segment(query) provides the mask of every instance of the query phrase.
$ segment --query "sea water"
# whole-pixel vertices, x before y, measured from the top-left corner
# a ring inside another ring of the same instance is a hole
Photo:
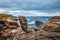
[[[42,21],[43,23],[48,24],[49,23],[49,19],[52,17],[49,16],[29,16],[25,18],[28,20],[28,26],[31,27],[35,27],[36,26],[35,21],[38,20]]]

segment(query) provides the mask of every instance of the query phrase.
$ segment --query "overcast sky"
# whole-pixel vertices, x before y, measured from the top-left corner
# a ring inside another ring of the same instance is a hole
[[[22,15],[27,16],[60,16],[60,0],[1,0],[0,3],[0,13],[4,13],[11,14],[16,16],[20,15],[24,16]]]

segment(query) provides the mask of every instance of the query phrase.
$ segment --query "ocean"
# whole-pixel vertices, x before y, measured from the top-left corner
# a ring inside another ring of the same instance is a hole
[[[31,27],[35,27],[35,21],[38,20],[42,21],[43,23],[48,24],[49,23],[49,19],[52,17],[49,16],[27,16],[26,18],[28,21],[28,26]]]

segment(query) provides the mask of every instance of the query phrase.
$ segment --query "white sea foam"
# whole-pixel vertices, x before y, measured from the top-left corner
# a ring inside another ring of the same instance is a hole
[[[30,19],[26,19],[29,21],[30,21]]]
[[[33,22],[29,22],[28,24],[34,24],[35,21],[31,21]]]

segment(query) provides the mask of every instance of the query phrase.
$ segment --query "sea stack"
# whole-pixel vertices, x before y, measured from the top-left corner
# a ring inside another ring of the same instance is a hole
[[[20,24],[24,32],[25,31],[27,33],[29,33],[31,31],[28,27],[28,25],[26,17],[22,16],[19,16],[19,18]]]

